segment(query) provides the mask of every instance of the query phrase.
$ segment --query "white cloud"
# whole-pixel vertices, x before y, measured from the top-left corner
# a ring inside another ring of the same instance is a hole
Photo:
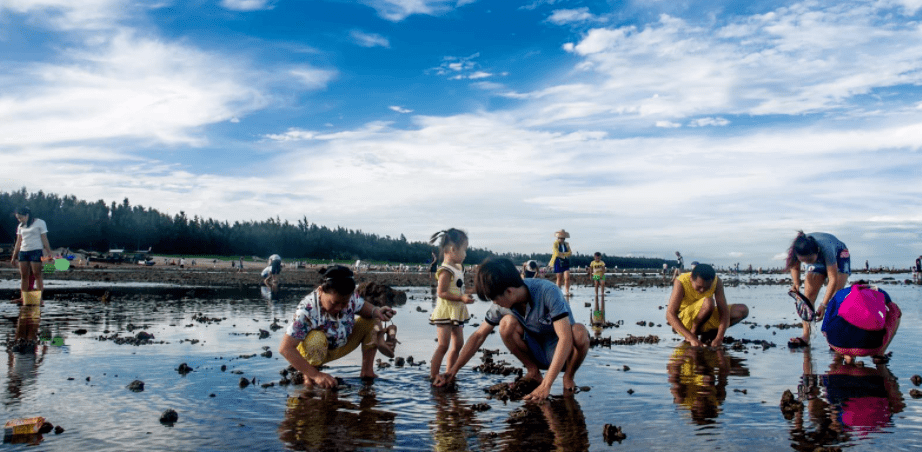
[[[238,11],[250,11],[271,9],[272,5],[270,0],[221,0],[221,6],[228,9]]]
[[[7,10],[18,13],[29,14],[33,17],[34,23],[64,30],[85,29],[110,29],[114,27],[117,21],[125,17],[131,8],[129,4],[123,0],[83,0],[79,1],[63,0],[4,0],[0,5],[0,12]]]
[[[357,45],[364,47],[380,47],[389,48],[390,44],[387,38],[377,34],[364,32],[357,30],[350,31],[350,36]]]
[[[412,113],[413,111],[414,110],[404,108],[399,106],[389,106],[388,108],[393,111],[404,114]]]
[[[713,26],[696,25],[665,14],[655,23],[614,28],[597,28],[587,31],[578,42],[563,44],[563,49],[582,59],[566,77],[566,86],[574,88],[553,93],[547,87],[531,95],[537,97],[565,96],[566,102],[596,103],[601,107],[585,109],[603,117],[629,120],[642,117],[677,122],[683,118],[742,115],[796,115],[839,110],[854,103],[857,97],[877,90],[922,84],[922,37],[917,28],[887,19],[885,5],[876,3],[836,4],[809,2],[781,8],[766,14],[738,18]]]
[[[337,71],[320,69],[307,66],[294,68],[289,70],[289,74],[299,81],[303,85],[308,88],[313,89],[323,88],[333,79],[337,76]]]
[[[291,128],[281,134],[266,134],[264,137],[270,140],[277,141],[301,141],[314,139],[317,134],[313,131],[303,130],[295,128]]]
[[[416,14],[430,15],[434,16],[443,14],[452,10],[475,2],[477,0],[361,0],[361,3],[365,4],[375,9],[380,17],[390,21],[398,22],[403,20],[407,17]]]
[[[661,128],[677,128],[682,127],[682,125],[678,123],[673,122],[664,120],[660,120],[655,122],[655,126]]]
[[[723,118],[705,117],[707,118],[700,118],[690,121],[689,124],[690,127],[723,126],[726,126],[730,124],[730,121]]]
[[[266,106],[266,100],[240,72],[242,68],[216,57],[191,48],[136,36],[124,31],[99,46],[81,50],[73,49],[68,52],[69,62],[24,65],[7,78],[7,89],[0,96],[0,115],[8,119],[0,122],[0,134],[8,146],[117,138],[153,139],[166,144],[201,144],[202,138],[195,135],[196,127],[228,120]]]
[[[548,18],[547,21],[556,25],[575,24],[590,22],[599,22],[603,19],[589,12],[589,7],[581,7],[583,8],[571,9],[564,9],[554,10]]]

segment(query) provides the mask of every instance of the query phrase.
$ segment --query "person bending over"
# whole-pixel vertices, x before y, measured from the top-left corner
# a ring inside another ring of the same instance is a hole
[[[459,371],[475,354],[495,327],[499,327],[500,337],[509,351],[521,361],[526,369],[525,377],[539,381],[540,385],[523,399],[527,401],[540,401],[546,399],[559,373],[564,370],[563,383],[565,393],[574,392],[576,387],[574,378],[589,349],[589,333],[585,326],[575,322],[569,305],[556,285],[544,279],[522,279],[515,265],[509,259],[489,258],[482,263],[476,276],[476,291],[480,299],[493,301],[479,328],[469,337],[461,351],[459,357],[447,371],[436,379],[435,386],[442,386],[453,381]],[[547,371],[542,378],[541,370]]]
[[[697,264],[691,272],[681,274],[674,282],[666,313],[667,321],[677,333],[683,336],[693,346],[703,346],[707,340],[714,347],[721,345],[727,328],[739,322],[748,316],[748,308],[743,304],[728,305],[726,299],[723,285],[712,266],[705,264]]]

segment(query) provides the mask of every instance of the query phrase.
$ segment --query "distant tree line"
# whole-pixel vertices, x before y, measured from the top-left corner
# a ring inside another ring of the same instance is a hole
[[[267,256],[276,253],[287,259],[301,259],[368,260],[419,264],[431,261],[431,254],[437,248],[425,242],[408,241],[402,233],[398,239],[340,227],[332,228],[311,223],[305,216],[294,224],[276,217],[262,221],[230,222],[188,216],[182,211],[172,216],[141,206],[132,206],[126,197],[120,204],[113,201],[108,205],[102,200],[90,202],[71,197],[39,192],[29,193],[23,188],[13,192],[0,192],[0,244],[14,242],[17,222],[12,214],[18,206],[28,206],[35,217],[45,220],[49,229],[49,240],[53,247],[67,247],[74,250],[106,251],[114,247],[129,250],[152,248],[153,253],[182,255]],[[653,258],[602,256],[609,268],[662,268],[663,262],[673,265],[674,261]],[[532,258],[545,264],[550,260],[550,254],[534,254],[506,253],[501,255],[519,264]],[[466,262],[475,263],[498,253],[482,248],[469,248]],[[574,255],[571,259],[572,266],[586,266],[592,259],[592,255]]]

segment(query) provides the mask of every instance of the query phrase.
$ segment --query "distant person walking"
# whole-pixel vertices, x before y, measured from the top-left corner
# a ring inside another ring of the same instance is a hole
[[[571,235],[563,229],[555,232],[555,240],[553,244],[551,261],[548,266],[552,267],[556,275],[556,285],[563,290],[564,296],[570,296],[570,263],[569,258],[572,254],[570,246],[566,241]]]
[[[915,274],[918,280],[918,278],[922,278],[922,256],[919,256],[915,261]]]
[[[825,308],[834,295],[844,287],[850,274],[850,255],[845,244],[831,234],[818,232],[806,234],[799,230],[797,235],[788,251],[786,266],[791,273],[792,281],[792,292],[799,292],[801,281],[801,263],[806,264],[806,276],[804,280],[804,295],[815,307],[817,321],[822,320]],[[789,347],[801,347],[809,345],[810,341],[811,326],[809,321],[803,321],[803,336],[792,338],[789,342]],[[821,303],[816,303],[820,288],[826,285],[826,290]]]
[[[19,222],[16,233],[16,242],[14,246],[11,261],[12,266],[19,266],[21,278],[21,292],[23,303],[26,299],[26,294],[30,289],[30,281],[33,277],[35,290],[43,291],[42,264],[43,257],[52,258],[51,248],[47,238],[47,225],[43,220],[34,218],[29,207],[18,207],[14,214]]]

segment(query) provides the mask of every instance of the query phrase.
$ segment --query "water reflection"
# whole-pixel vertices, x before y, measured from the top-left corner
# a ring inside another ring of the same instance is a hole
[[[892,415],[901,412],[906,406],[897,381],[885,364],[866,367],[860,362],[845,364],[841,356],[836,356],[825,375],[815,373],[809,347],[804,352],[804,372],[798,390],[798,398],[804,403],[809,422],[805,419],[803,410],[796,411],[791,422],[790,436],[793,449],[800,451],[813,451],[818,447],[842,444],[882,430],[886,427],[892,427]]]
[[[24,305],[20,308],[13,337],[7,339],[8,371],[6,405],[16,404],[20,402],[24,391],[35,384],[37,380],[38,370],[48,349],[48,344],[39,340],[39,334],[41,315],[41,306],[36,305]]]
[[[714,424],[720,412],[720,406],[726,398],[726,388],[729,376],[749,376],[749,370],[743,364],[745,360],[733,356],[722,348],[692,347],[686,342],[682,342],[674,351],[667,366],[668,376],[674,401],[679,406],[687,409],[693,422],[698,425]]]
[[[338,391],[306,389],[299,397],[289,397],[285,417],[279,428],[279,437],[290,449],[307,451],[393,449],[396,436],[395,431],[395,414],[376,408],[379,403],[371,386],[365,386],[357,392],[360,399],[358,404],[343,399]]]
[[[549,398],[544,404],[527,403],[510,413],[508,421],[510,427],[501,434],[503,444],[500,450],[515,451],[555,450],[560,451],[578,451],[589,450],[590,446],[589,437],[584,414],[576,399],[571,396]]]
[[[430,428],[434,442],[434,451],[459,451],[471,449],[471,444],[476,441],[481,427],[477,421],[473,409],[460,400],[457,392],[435,388],[433,392],[433,400],[435,404],[435,419],[430,422]],[[489,439],[488,435],[485,439]]]

